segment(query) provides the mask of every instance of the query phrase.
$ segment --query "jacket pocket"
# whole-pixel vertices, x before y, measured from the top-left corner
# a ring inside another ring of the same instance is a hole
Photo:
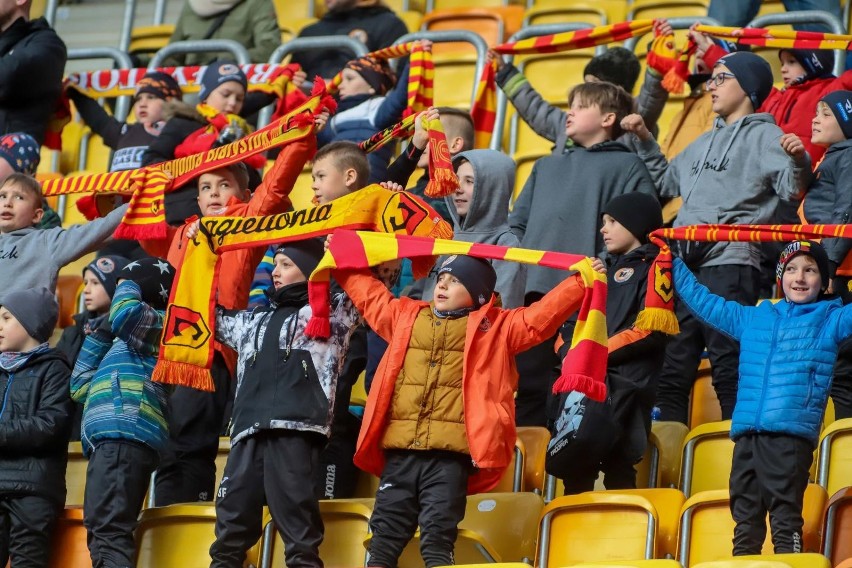
[[[118,371],[114,370],[111,375],[111,388],[113,399],[114,409],[116,414],[123,414],[123,401],[121,393],[121,383]]]
[[[325,426],[328,421],[329,407],[329,400],[322,386],[309,351],[302,349],[293,349],[288,358],[283,351],[279,351],[279,373],[275,395],[276,405],[275,415],[280,419],[298,422],[316,426]]]

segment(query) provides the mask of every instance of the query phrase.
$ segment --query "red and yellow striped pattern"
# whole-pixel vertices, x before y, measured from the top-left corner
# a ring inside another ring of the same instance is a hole
[[[328,271],[335,268],[364,268],[399,258],[425,258],[433,259],[437,256],[459,254],[488,259],[511,261],[579,272],[587,289],[579,313],[570,349],[564,361],[562,374],[553,387],[555,392],[579,391],[596,400],[604,400],[606,393],[605,378],[608,354],[606,320],[606,276],[593,270],[590,260],[585,256],[406,235],[344,230],[336,230],[326,254],[310,278],[327,280]]]
[[[813,50],[821,49],[842,50],[849,50],[852,45],[852,35],[845,35],[808,31],[781,30],[761,28],[738,28],[717,26],[699,25],[696,30],[727,41],[751,45],[778,48],[787,48]]]

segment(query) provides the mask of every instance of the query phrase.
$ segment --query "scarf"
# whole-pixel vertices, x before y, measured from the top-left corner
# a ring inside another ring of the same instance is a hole
[[[649,240],[660,247],[660,252],[650,268],[644,309],[637,318],[636,325],[640,329],[664,331],[671,334],[678,333],[679,328],[673,305],[672,254],[666,240],[684,240],[708,242],[782,242],[796,240],[827,238],[852,238],[852,225],[833,225],[807,224],[805,225],[698,225],[659,229],[650,234]]]
[[[799,31],[758,28],[738,28],[718,26],[698,25],[696,30],[726,41],[743,44],[776,48],[786,48],[812,50],[826,49],[837,50],[852,50],[852,35],[844,35],[810,31]]]
[[[277,290],[271,285],[265,292],[267,297],[276,308],[287,307],[298,307],[300,308],[308,303],[308,282],[298,282],[283,286]]]
[[[429,153],[429,179],[425,191],[425,195],[432,198],[443,197],[453,194],[459,186],[458,178],[453,168],[447,141],[440,120],[436,119],[426,121],[425,117],[424,120],[428,135]],[[368,139],[361,142],[359,146],[367,153],[377,150],[393,140],[410,137],[414,127],[415,114],[410,114],[400,122],[377,133]]]
[[[220,266],[219,255],[226,251],[272,244],[329,234],[339,228],[395,232],[450,239],[452,229],[434,210],[419,199],[405,192],[396,192],[372,185],[353,193],[314,208],[264,217],[208,217],[201,220],[198,236],[183,248],[183,257],[179,262],[164,325],[159,358],[153,373],[154,381],[211,391],[213,386],[210,370],[214,353],[212,340],[215,336],[215,299]],[[309,302],[313,312],[304,333],[314,337],[326,338],[330,335],[329,282],[328,272],[324,270],[312,274],[309,289]],[[425,277],[433,263],[420,259],[411,265],[416,277]]]
[[[243,138],[226,145],[195,154],[139,169],[49,180],[43,184],[43,194],[47,196],[80,193],[113,194],[131,195],[128,209],[114,234],[115,238],[138,239],[165,239],[167,232],[163,202],[165,192],[174,190],[203,173],[243,161],[258,153],[313,135],[314,129],[313,117],[324,108],[334,108],[334,101],[324,94],[317,94],[304,104],[278,120]]]
[[[587,256],[429,238],[399,234],[375,233],[338,230],[334,234],[326,254],[310,278],[315,279],[333,269],[359,269],[400,258],[432,258],[443,255],[459,254],[482,258],[518,262],[566,270],[576,270],[581,276],[585,289],[570,349],[563,362],[561,375],[552,388],[554,393],[580,391],[595,400],[602,401],[607,397],[605,380],[608,351],[606,323],[606,275],[596,272]]]
[[[568,32],[530,38],[494,46],[494,50],[501,54],[510,55],[541,54],[554,53],[597,46],[647,34],[653,30],[653,20],[645,19],[600,26]],[[471,114],[475,127],[477,147],[488,147],[496,118],[496,61],[484,67],[477,86],[475,99]]]
[[[653,69],[663,74],[662,85],[669,93],[680,94],[690,74],[689,64],[691,56],[697,51],[697,44],[690,38],[681,49],[675,49],[674,34],[665,36],[658,36],[653,40],[647,56],[647,64]]]
[[[50,350],[49,344],[46,342],[39,345],[30,351],[22,352],[4,352],[0,353],[0,369],[8,373],[12,373],[16,371],[28,362],[32,357]]]

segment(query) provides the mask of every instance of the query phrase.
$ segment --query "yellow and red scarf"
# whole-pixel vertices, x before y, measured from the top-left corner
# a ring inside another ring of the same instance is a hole
[[[700,25],[695,30],[726,41],[743,44],[776,48],[786,48],[812,50],[824,49],[839,50],[852,50],[852,35],[844,35],[810,31],[800,31],[757,28],[739,28],[718,26]]]
[[[326,235],[339,228],[360,229],[443,238],[452,238],[452,228],[430,207],[421,200],[404,192],[396,192],[373,185],[318,207],[264,217],[208,217],[201,220],[198,236],[183,247],[184,258],[178,264],[161,341],[159,360],[154,370],[152,380],[212,391],[213,385],[209,370],[212,363],[215,328],[215,298],[220,267],[219,254],[226,251]],[[305,332],[316,337],[328,337],[330,332],[329,313],[329,290],[327,272],[312,278],[308,298],[314,314]],[[433,263],[421,259],[411,264],[416,277],[425,277]]]

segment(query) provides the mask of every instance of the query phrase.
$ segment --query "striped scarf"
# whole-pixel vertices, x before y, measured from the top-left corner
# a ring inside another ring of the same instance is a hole
[[[844,35],[810,31],[803,31],[781,30],[761,28],[739,28],[703,25],[699,25],[695,30],[731,42],[757,46],[811,50],[827,49],[834,50],[852,50],[852,35]]]
[[[327,252],[311,276],[312,280],[327,280],[331,269],[355,269],[364,268],[399,258],[433,258],[437,256],[458,254],[487,259],[506,260],[579,272],[585,286],[585,291],[570,349],[563,362],[561,375],[552,388],[554,393],[580,391],[595,400],[602,401],[606,396],[605,378],[608,352],[606,322],[606,276],[595,271],[589,259],[582,255],[551,252],[396,234],[338,230],[334,234]]]

